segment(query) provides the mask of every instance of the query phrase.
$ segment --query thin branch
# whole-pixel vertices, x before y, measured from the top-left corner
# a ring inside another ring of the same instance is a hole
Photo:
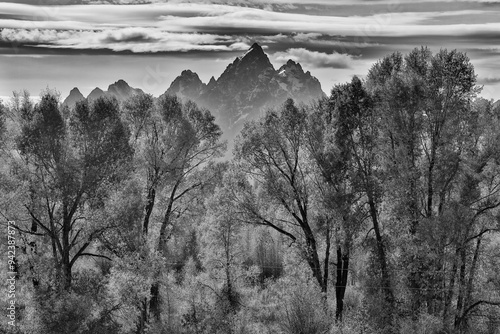
[[[47,234],[43,233],[39,233],[26,230],[21,229],[21,228],[16,225],[8,225],[14,228],[23,233],[28,234],[40,236],[44,236]]]
[[[484,234],[490,232],[500,232],[500,229],[490,229],[492,228],[483,230],[474,236],[469,237],[464,243],[465,244],[477,238],[482,236]]]
[[[190,191],[202,185],[202,184],[203,183],[199,182],[195,184],[194,184],[185,190],[175,197],[173,199],[174,203],[176,201],[184,195]]]
[[[464,312],[460,318],[460,319],[464,319],[468,314],[470,312],[475,308],[480,305],[484,304],[494,306],[500,306],[500,301],[494,301],[481,300],[477,301],[468,307]]]
[[[95,257],[104,258],[110,261],[114,261],[112,259],[107,256],[103,255],[96,254],[90,253],[80,253],[79,257],[80,256],[90,256]]]
[[[27,205],[25,205],[25,207],[28,211],[28,212],[32,218],[33,218],[35,222],[45,230],[53,237],[54,237],[52,231],[48,228],[42,223],[41,222],[33,213]]]

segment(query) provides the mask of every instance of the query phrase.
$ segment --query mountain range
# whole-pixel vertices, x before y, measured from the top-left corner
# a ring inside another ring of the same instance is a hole
[[[207,84],[203,83],[197,74],[189,70],[184,70],[172,83],[165,93],[169,95],[176,95],[184,100],[191,100],[213,112],[221,126],[234,133],[241,129],[244,120],[254,119],[267,109],[280,105],[289,97],[293,98],[296,102],[308,103],[325,96],[319,81],[308,72],[304,72],[300,64],[290,60],[276,71],[261,46],[256,43],[244,54],[236,58],[216,80],[213,76]]]
[[[135,88],[130,87],[125,81],[120,79],[114,83],[109,85],[107,91],[103,91],[103,90],[97,87],[91,91],[91,92],[86,98],[90,100],[94,100],[102,96],[112,96],[116,98],[120,102],[124,101],[133,95],[143,92],[141,89]],[[77,102],[86,99],[79,90],[79,89],[75,87],[70,92],[67,98],[63,101],[63,105],[73,108]]]
[[[308,103],[326,96],[322,90],[320,82],[309,71],[305,72],[300,64],[290,60],[276,70],[260,45],[256,43],[251,46],[249,50],[234,60],[216,80],[213,76],[208,83],[203,83],[197,74],[188,69],[183,71],[174,80],[164,94],[177,96],[184,101],[191,100],[195,102],[200,106],[208,109],[213,113],[224,134],[224,138],[229,140],[230,148],[232,145],[232,141],[242,128],[245,121],[255,119],[267,109],[279,106],[288,98],[292,98],[299,103]],[[86,98],[92,100],[104,95],[117,97],[118,101],[123,101],[142,90],[130,87],[123,79],[109,85],[107,92],[96,87]],[[74,88],[62,104],[72,107],[79,101],[85,98],[78,89]]]

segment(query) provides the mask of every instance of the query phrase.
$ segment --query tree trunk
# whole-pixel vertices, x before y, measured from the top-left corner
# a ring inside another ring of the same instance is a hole
[[[455,260],[454,260],[450,276],[450,282],[447,288],[446,288],[443,313],[443,323],[446,330],[450,328],[451,325],[450,320],[450,313],[451,303],[453,298],[455,283],[456,275],[458,267],[457,263],[458,259],[459,251],[458,248],[455,253]]]
[[[155,201],[155,196],[156,194],[155,189],[152,185],[148,190],[147,198],[147,202],[145,208],[145,217],[144,215],[142,234],[145,243],[147,239],[149,228],[150,217],[154,207]],[[159,301],[159,286],[157,282],[154,282],[150,288],[151,298],[149,304],[150,310],[156,320],[160,320]],[[146,324],[148,320],[148,307],[147,298],[141,303],[141,315],[139,321],[139,326],[138,333],[142,334],[144,330]]]
[[[158,249],[160,253],[164,255],[165,247],[164,249],[167,239],[166,229],[170,222],[170,219],[172,211],[174,200],[175,192],[172,192],[170,199],[169,197],[167,208],[164,215],[160,229],[160,234],[158,244]]]
[[[468,279],[467,285],[463,294],[463,298],[459,298],[462,304],[461,310],[457,310],[457,314],[455,324],[455,329],[459,332],[463,332],[467,327],[467,319],[465,309],[467,309],[471,304],[474,277],[477,269],[477,265],[481,243],[481,237],[479,237],[476,243],[476,247],[472,261]],[[462,271],[461,274],[462,277]]]
[[[388,301],[392,304],[394,299],[392,290],[390,282],[390,276],[388,270],[388,265],[385,250],[385,246],[381,235],[376,206],[374,200],[369,196],[370,215],[372,219],[373,227],[375,232],[377,249],[381,271],[383,288],[386,293],[386,297]]]
[[[455,331],[458,331],[460,326],[461,320],[461,315],[464,310],[465,285],[466,277],[465,279],[466,263],[466,248],[464,244],[460,251],[460,260],[461,262],[459,274],[459,290],[457,300],[455,319],[454,325]]]
[[[141,302],[140,309],[141,307],[141,313],[140,313],[137,327],[136,334],[144,334],[145,328],[145,326],[147,322],[147,298],[143,298],[145,299]]]
[[[337,259],[336,282],[335,286],[336,300],[336,321],[342,321],[342,317],[344,305],[344,299],[348,277],[349,258],[348,251],[343,255],[340,245],[337,249]]]
[[[166,228],[170,222],[170,218],[173,206],[173,199],[175,195],[175,187],[174,190],[171,194],[168,204],[160,230],[160,235],[158,245],[158,250],[160,254],[165,255],[166,239]],[[154,278],[154,282],[151,287],[151,296],[150,303],[149,307],[150,311],[155,320],[159,321],[161,317],[160,307],[159,284],[158,279]]]
[[[149,222],[152,211],[154,206],[155,200],[155,189],[152,187],[148,189],[147,202],[145,208],[145,215],[143,223],[143,236],[147,236],[148,232]]]
[[[433,213],[433,202],[434,192],[433,185],[434,179],[433,181],[433,176],[435,161],[436,152],[436,148],[433,141],[431,149],[431,155],[429,163],[428,171],[427,190],[427,217],[432,217]]]
[[[381,235],[379,223],[378,218],[378,214],[376,206],[372,195],[370,191],[368,193],[368,199],[370,211],[370,216],[371,216],[376,238],[376,244],[381,273],[382,282],[381,283],[388,309],[386,311],[387,320],[389,327],[392,327],[393,321],[392,317],[394,312],[394,296],[391,285],[390,278],[385,250],[384,242]]]
[[[225,269],[226,281],[227,289],[226,294],[227,300],[231,309],[227,311],[236,313],[237,307],[237,299],[234,291],[233,290],[233,286],[231,277],[230,272],[231,263],[230,262],[230,258],[229,254],[226,254],[226,264]]]
[[[63,216],[62,239],[62,252],[61,256],[63,273],[64,287],[66,290],[70,289],[72,281],[71,265],[70,260],[70,230],[72,217],[70,217],[67,209],[67,205],[65,203],[63,206]]]
[[[326,222],[327,226],[326,235],[326,242],[325,257],[324,262],[323,279],[323,283],[324,289],[325,297],[326,299],[326,294],[328,286],[329,266],[329,260],[331,244],[330,235],[330,222],[327,218]]]
[[[150,291],[151,295],[150,304],[149,302],[150,313],[152,316],[156,321],[160,321],[161,319],[160,304],[159,287],[159,283],[157,279],[151,286]]]
[[[474,287],[474,281],[476,274],[479,257],[480,249],[482,240],[482,236],[479,236],[476,242],[476,247],[472,261],[470,270],[465,299],[465,304],[466,306],[470,306],[472,298],[472,295]]]
[[[321,291],[327,293],[327,287],[323,279],[319,258],[317,250],[316,241],[312,232],[307,222],[305,222],[303,228],[306,240],[306,244],[307,250],[306,249],[307,259],[308,263],[313,273],[313,275],[316,279],[321,288]]]
[[[37,277],[35,277],[35,272],[33,263],[29,260],[29,268],[31,273],[33,274],[32,281],[33,286],[35,289],[38,288],[39,284]],[[28,244],[30,247],[30,255],[37,255],[37,245],[35,240],[31,240]],[[37,233],[37,226],[38,226],[35,220],[36,219],[32,219],[30,231],[33,233]],[[54,249],[55,251],[55,243],[53,239],[52,241]]]

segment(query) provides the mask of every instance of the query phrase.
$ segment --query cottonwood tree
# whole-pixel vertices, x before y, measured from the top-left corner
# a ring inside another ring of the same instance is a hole
[[[473,121],[468,123],[468,140],[464,140],[464,154],[461,154],[461,166],[459,174],[460,180],[456,195],[451,197],[443,215],[445,217],[450,214],[450,209],[463,214],[459,217],[456,217],[452,235],[450,239],[450,251],[454,253],[449,278],[449,294],[446,301],[449,308],[456,292],[456,305],[453,311],[447,308],[443,311],[445,315],[454,314],[453,326],[454,330],[462,334],[469,330],[471,312],[478,307],[487,305],[500,306],[500,298],[491,294],[478,286],[480,267],[484,257],[483,253],[484,243],[488,243],[488,234],[500,232],[499,210],[500,206],[500,121],[499,115],[492,112],[491,104],[477,99],[470,108],[470,112],[473,116]]]
[[[243,200],[239,200],[239,205],[247,220],[254,223],[267,226],[282,234],[292,243],[297,242],[300,246],[315,279],[323,292],[327,292],[328,267],[321,267],[318,243],[321,238],[320,234],[315,233],[317,223],[311,209],[311,203],[314,199],[312,195],[311,165],[305,152],[305,147],[307,124],[307,112],[305,108],[297,107],[290,98],[278,112],[271,111],[257,121],[247,123],[242,131],[235,148],[236,158],[241,164],[242,169],[262,190],[257,200],[248,190]],[[283,212],[283,217],[272,215],[265,208],[271,205]],[[329,260],[329,252],[324,254],[326,264]]]
[[[208,166],[216,158],[220,157],[225,148],[225,143],[220,141],[221,131],[209,111],[201,109],[191,102],[183,104],[177,97],[164,95],[155,104],[150,96],[137,95],[125,104],[126,117],[133,128],[133,138],[138,148],[138,160],[143,167],[140,172],[146,174],[145,187],[147,193],[145,203],[142,230],[144,240],[151,239],[152,244],[151,249],[157,251],[163,256],[169,257],[167,243],[174,230],[174,220],[179,218],[189,210],[190,202],[195,201],[201,190],[210,180],[213,175],[207,171],[202,172],[203,168]],[[159,322],[161,318],[160,309],[160,295],[159,272],[156,272],[154,282],[151,287],[151,296],[148,306],[144,301],[144,310],[149,306],[149,312],[142,313],[140,324],[147,322],[149,313],[154,321]],[[151,220],[155,207],[157,212],[159,229],[159,236],[153,236],[149,235]],[[166,203],[161,203],[161,208],[156,205],[156,199],[159,194],[166,199]]]
[[[342,157],[340,161],[352,161],[350,174],[357,190],[363,194],[363,199],[375,236],[375,250],[380,276],[381,293],[384,297],[386,308],[383,322],[392,327],[392,314],[394,310],[394,295],[390,272],[390,266],[387,247],[388,241],[384,234],[381,222],[381,204],[384,198],[382,186],[383,178],[380,172],[380,165],[378,145],[380,123],[373,105],[373,99],[366,90],[363,83],[355,76],[350,83],[333,89],[329,100],[338,124],[337,140],[339,144],[339,151]]]
[[[335,292],[336,298],[336,320],[342,320],[345,293],[348,279],[350,256],[354,246],[354,241],[360,231],[367,213],[364,205],[362,188],[356,184],[356,169],[350,147],[349,141],[355,130],[347,115],[350,111],[343,98],[350,94],[351,84],[334,86],[331,99],[322,101],[313,107],[308,119],[307,144],[307,150],[318,171],[315,181],[315,187],[319,193],[321,217],[320,221],[324,223],[326,238],[326,252],[330,251],[332,234],[337,239]],[[328,269],[328,264],[325,260],[324,267]],[[329,279],[324,276],[325,282]]]
[[[230,168],[225,174],[220,186],[216,188],[213,194],[207,201],[207,216],[202,228],[203,234],[202,241],[204,245],[205,253],[203,257],[204,266],[215,278],[224,282],[221,291],[226,303],[228,307],[226,312],[235,312],[239,307],[239,295],[236,285],[236,281],[241,274],[244,261],[244,248],[241,242],[244,226],[237,208],[233,202],[235,194],[239,188],[248,186],[245,176]]]
[[[497,146],[491,128],[496,122],[490,108],[480,107],[473,102],[478,90],[473,66],[465,54],[455,51],[442,50],[434,56],[426,47],[414,50],[406,56],[396,53],[388,56],[373,66],[368,75],[367,86],[374,99],[380,126],[379,152],[382,157],[382,170],[386,180],[385,186],[387,194],[394,194],[390,198],[391,214],[409,231],[409,240],[402,245],[404,266],[409,268],[408,280],[412,298],[411,310],[426,306],[429,314],[442,314],[445,327],[451,327],[451,314],[455,313],[454,328],[458,329],[466,298],[474,279],[482,236],[494,229],[491,215],[497,208],[495,183]],[[456,312],[451,309],[455,300],[456,306]],[[476,242],[475,252],[470,244]]]
[[[18,142],[19,153],[25,168],[23,176],[30,183],[33,199],[26,202],[25,207],[29,215],[38,228],[36,231],[20,228],[20,232],[48,237],[57,274],[64,289],[70,289],[72,281],[72,270],[77,260],[84,256],[100,256],[88,251],[92,243],[109,227],[104,221],[92,220],[92,212],[102,206],[109,191],[126,176],[127,164],[133,152],[128,143],[128,131],[119,118],[119,110],[117,101],[101,97],[92,103],[85,101],[78,103],[68,122],[61,113],[56,96],[47,92],[33,108],[23,109],[21,115],[22,127]]]

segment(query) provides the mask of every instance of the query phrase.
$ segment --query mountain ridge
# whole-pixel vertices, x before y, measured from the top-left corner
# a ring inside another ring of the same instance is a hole
[[[120,79],[115,82],[109,85],[107,90],[105,91],[98,87],[95,88],[85,97],[76,86],[73,88],[62,104],[71,108],[75,106],[77,102],[86,99],[90,101],[94,100],[102,96],[109,96],[114,97],[120,102],[127,100],[131,96],[136,94],[143,93],[142,89],[136,88],[131,87],[127,82],[122,79]]]

